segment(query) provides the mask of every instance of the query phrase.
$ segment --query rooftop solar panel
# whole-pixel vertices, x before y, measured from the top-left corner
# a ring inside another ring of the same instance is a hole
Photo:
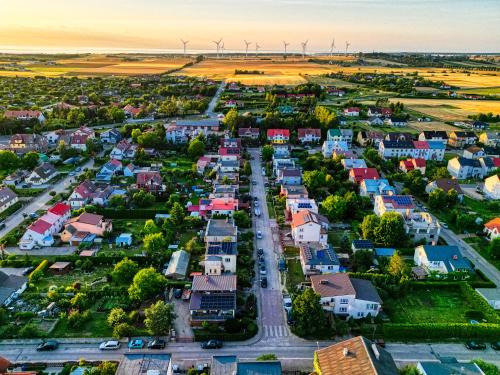
[[[233,309],[235,304],[235,295],[222,295],[212,294],[210,295],[205,295],[201,296],[201,300],[200,307],[202,309],[221,309],[226,310]]]

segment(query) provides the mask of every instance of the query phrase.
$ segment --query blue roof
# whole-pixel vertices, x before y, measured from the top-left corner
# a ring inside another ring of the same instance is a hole
[[[281,375],[282,373],[281,363],[278,361],[264,361],[260,362],[238,362],[237,367],[236,375]]]
[[[449,272],[460,270],[465,270],[474,271],[470,263],[467,259],[463,257],[458,247],[456,246],[436,246],[424,245],[422,247],[426,254],[429,261],[443,261],[446,267]]]
[[[394,248],[375,248],[374,251],[376,256],[385,257],[390,257],[394,254],[395,250]]]
[[[443,143],[442,141],[427,141],[428,144],[430,149],[443,149],[443,151],[446,147]]]
[[[368,192],[379,192],[379,187],[382,185],[386,185],[383,187],[383,191],[386,192],[391,191],[395,191],[395,189],[390,185],[388,180],[386,179],[380,179],[376,180],[370,179],[364,179],[362,183],[363,184],[365,185],[367,193]]]
[[[309,265],[339,265],[340,263],[337,255],[335,251],[329,246],[325,248],[321,249],[317,249],[307,245],[301,246],[301,250],[305,259],[305,263]]]
[[[478,367],[473,363],[450,363],[428,362],[420,362],[421,366],[427,375],[441,375],[460,374],[467,375],[478,374],[482,374]]]
[[[122,233],[117,237],[117,241],[119,239],[125,240],[130,239],[132,239],[132,234],[130,233]]]

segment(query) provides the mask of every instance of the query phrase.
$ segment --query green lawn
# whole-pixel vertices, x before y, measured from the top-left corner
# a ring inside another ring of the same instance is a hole
[[[108,325],[106,321],[108,315],[105,313],[92,312],[92,319],[88,322],[82,326],[77,329],[69,327],[66,319],[59,320],[59,321],[54,329],[50,334],[51,337],[111,337],[112,333],[112,329]]]
[[[492,259],[488,251],[487,250],[488,245],[489,247],[489,242],[483,237],[474,237],[470,238],[465,238],[464,241],[470,244],[474,249],[480,253],[483,258],[484,258],[490,263],[500,270],[500,260]]]
[[[300,252],[298,247],[292,246],[285,246],[284,251],[284,255],[287,257],[295,257],[299,256]]]
[[[52,275],[48,269],[45,273],[45,276],[38,282],[36,283],[36,287],[41,291],[46,291],[48,287],[52,285],[61,286],[66,286],[71,285],[75,282],[79,282],[83,284],[89,284],[98,280],[104,277],[108,273],[112,271],[112,267],[94,267],[91,273],[86,273],[79,269],[70,271],[69,273],[62,275]]]
[[[178,237],[179,243],[179,248],[180,248],[186,245],[186,243],[194,237],[196,236],[196,232],[194,231],[187,231],[183,233]]]
[[[287,260],[286,283],[287,290],[291,293],[295,290],[298,285],[304,281],[304,275],[302,271],[301,265],[299,260]]]
[[[464,206],[471,211],[476,213],[486,222],[498,216],[500,209],[500,203],[493,201],[482,201],[474,200],[464,195],[463,204]]]
[[[458,287],[455,289],[434,289],[431,291],[424,289],[418,289],[414,290],[404,297],[396,300],[386,301],[387,310],[392,322],[397,323],[463,323],[467,322],[465,315],[466,311],[474,309],[474,306],[468,305]]]

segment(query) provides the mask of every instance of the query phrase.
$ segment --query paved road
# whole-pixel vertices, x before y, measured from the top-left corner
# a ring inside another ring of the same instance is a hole
[[[33,199],[32,202],[24,206],[14,214],[8,217],[5,221],[6,227],[0,230],[0,238],[7,234],[11,230],[20,224],[25,220],[23,213],[28,215],[37,211],[38,210],[43,209],[46,204],[52,197],[49,193],[52,191],[60,193],[66,190],[79,174],[84,173],[84,168],[92,168],[94,163],[94,159],[91,159],[81,166],[82,171],[73,176],[67,176],[55,183],[52,187]]]
[[[267,274],[268,288],[262,288],[258,285],[258,296],[260,300],[261,316],[261,328],[263,335],[263,339],[281,338],[282,339],[291,335],[284,316],[283,301],[280,275],[278,269],[278,261],[281,251],[278,239],[278,228],[275,220],[270,220],[266,200],[266,193],[264,183],[264,177],[261,172],[261,166],[260,149],[251,149],[250,153],[253,158],[251,161],[252,173],[251,179],[256,181],[256,185],[252,185],[251,192],[253,196],[257,196],[261,213],[260,217],[253,216],[254,232],[261,231],[263,239],[255,239],[255,244],[256,248],[263,248]]]
[[[219,86],[219,87],[216,92],[216,93],[210,102],[206,111],[205,110],[205,115],[209,116],[210,117],[216,117],[216,113],[214,113],[214,110],[217,105],[219,99],[225,88],[226,84],[227,83],[223,80]]]

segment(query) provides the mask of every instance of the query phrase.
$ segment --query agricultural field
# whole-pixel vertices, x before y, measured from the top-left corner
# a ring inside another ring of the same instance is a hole
[[[41,75],[49,77],[66,76],[91,76],[120,75],[124,76],[150,74],[159,74],[170,70],[179,68],[193,60],[189,58],[169,56],[163,57],[134,57],[133,55],[121,56],[88,55],[69,59],[57,59],[51,62],[23,62],[19,63],[23,70],[3,70],[0,67],[0,76],[30,76]]]
[[[424,114],[444,121],[467,120],[469,115],[484,113],[500,114],[500,101],[488,100],[464,100],[442,99],[424,99],[402,98],[394,98],[390,100],[396,102],[398,101],[403,103],[408,108]]]
[[[459,128],[452,125],[447,124],[443,122],[438,121],[424,122],[411,121],[408,123],[408,127],[417,130],[418,132],[419,133],[423,131],[445,131],[449,132],[453,131],[460,130]]]

